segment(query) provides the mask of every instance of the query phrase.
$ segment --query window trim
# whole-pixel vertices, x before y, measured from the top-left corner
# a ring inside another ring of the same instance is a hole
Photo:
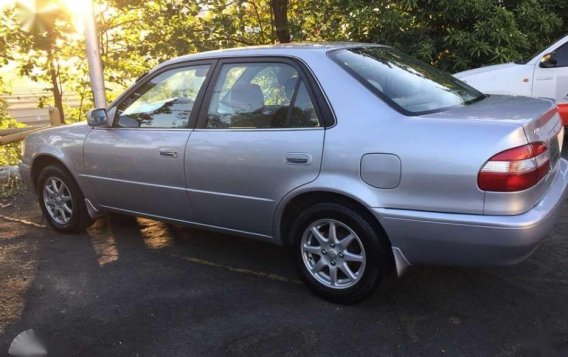
[[[219,58],[209,82],[204,96],[200,106],[199,114],[194,127],[195,130],[219,131],[258,131],[275,130],[280,131],[303,130],[314,130],[326,128],[335,125],[335,117],[326,100],[321,89],[317,84],[313,76],[305,64],[298,59],[293,57],[279,55],[277,56],[250,56]],[[210,128],[206,128],[205,125],[208,112],[213,96],[213,92],[219,78],[222,69],[224,65],[235,64],[249,64],[252,63],[280,63],[292,66],[298,73],[299,80],[303,80],[315,110],[320,125],[319,127],[297,128],[228,128],[224,129]]]
[[[201,108],[201,104],[214,72],[216,69],[218,61],[217,59],[209,59],[205,60],[186,61],[177,63],[162,67],[156,70],[146,74],[138,80],[129,88],[113,101],[108,107],[108,112],[115,109],[111,127],[113,129],[148,130],[183,130],[195,128],[194,127]],[[167,71],[188,67],[200,66],[201,65],[209,65],[210,67],[202,85],[196,97],[196,99],[186,127],[175,128],[145,127],[132,128],[120,127],[118,125],[118,107],[132,94],[139,88],[151,80]]]

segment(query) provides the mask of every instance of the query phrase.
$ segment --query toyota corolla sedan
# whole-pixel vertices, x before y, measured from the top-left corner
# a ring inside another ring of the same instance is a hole
[[[156,67],[107,107],[90,111],[87,122],[42,131],[28,136],[20,171],[27,185],[35,191],[46,220],[59,232],[74,232],[87,228],[95,218],[107,212],[135,215],[253,238],[291,247],[300,276],[314,292],[332,301],[347,303],[367,297],[391,271],[401,274],[411,265],[494,266],[516,264],[529,256],[554,224],[567,190],[568,162],[560,157],[564,133],[554,101],[516,96],[485,95],[447,74],[387,46],[344,43],[247,48],[203,53],[172,59]]]

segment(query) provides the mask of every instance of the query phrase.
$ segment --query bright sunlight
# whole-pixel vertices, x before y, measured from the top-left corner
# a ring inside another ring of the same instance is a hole
[[[14,5],[15,2],[20,6],[16,13],[20,21],[22,28],[27,29],[31,28],[37,16],[39,16],[64,9],[70,15],[77,32],[77,33],[82,35],[84,30],[85,15],[92,11],[92,0],[16,0],[0,0],[0,9]]]

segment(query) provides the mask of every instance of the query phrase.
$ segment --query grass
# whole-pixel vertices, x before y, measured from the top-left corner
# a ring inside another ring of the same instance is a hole
[[[7,178],[0,180],[0,198],[11,198],[25,191],[25,186],[21,180],[18,175],[9,174]]]

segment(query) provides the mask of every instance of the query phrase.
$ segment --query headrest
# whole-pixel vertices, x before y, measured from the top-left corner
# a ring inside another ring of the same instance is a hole
[[[250,83],[248,84],[239,84],[234,86],[231,90],[231,105],[236,113],[250,113],[258,111],[264,109],[264,97],[261,89],[259,85]]]

